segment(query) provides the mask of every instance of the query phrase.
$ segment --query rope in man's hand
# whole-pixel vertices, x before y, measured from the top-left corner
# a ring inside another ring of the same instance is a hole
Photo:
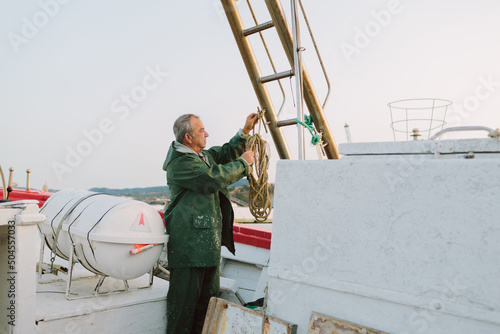
[[[249,205],[250,211],[255,218],[257,222],[262,222],[266,221],[271,211],[272,205],[269,194],[268,185],[268,172],[270,152],[270,145],[261,137],[260,133],[254,134],[248,139],[248,149],[254,152],[255,162],[252,167],[255,169],[256,178],[252,172],[248,177],[250,186],[249,201]],[[263,122],[264,127],[263,112],[259,111],[259,122]],[[259,133],[260,131],[260,123],[259,125]]]

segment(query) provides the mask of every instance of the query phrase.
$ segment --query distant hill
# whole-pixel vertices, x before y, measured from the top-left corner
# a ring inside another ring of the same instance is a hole
[[[155,187],[133,188],[114,189],[103,187],[96,187],[89,189],[89,191],[105,193],[118,196],[125,196],[128,194],[132,195],[139,194],[151,194],[153,193],[165,195],[165,194],[170,195],[168,186],[157,186]],[[249,185],[248,179],[244,178],[234,183],[229,186],[230,188],[234,187],[238,187],[246,185]]]
[[[230,188],[229,190],[231,197],[236,199],[238,201],[233,201],[235,202],[239,205],[240,205],[244,204],[241,202],[248,203],[249,199],[250,187],[248,183],[248,182],[245,178],[245,181],[247,181],[246,185],[239,186]],[[272,203],[274,199],[274,183],[269,183],[268,186],[269,195],[269,199],[270,199]]]
[[[169,194],[169,190],[168,186],[159,186],[155,187],[133,188],[114,189],[108,188],[97,188],[97,187],[89,189],[91,191],[97,192],[101,192],[113,195],[134,194],[142,194],[161,193],[162,195]]]
[[[168,186],[160,186],[156,187],[134,188],[113,189],[109,188],[92,188],[88,190],[95,192],[104,193],[116,196],[127,197],[133,198],[151,204],[161,204],[163,205],[170,196],[170,194]]]
[[[168,186],[159,186],[155,187],[133,188],[116,189],[101,187],[96,187],[89,189],[90,191],[108,194],[116,196],[133,198],[150,204],[159,204],[163,205],[170,197],[170,192]],[[248,179],[244,178],[229,186],[231,189],[231,193],[232,191],[241,187],[248,188]],[[241,195],[238,197],[242,197]]]
[[[247,179],[248,178],[242,178],[242,179],[230,185],[229,188],[238,187],[242,186],[249,185],[249,183]]]

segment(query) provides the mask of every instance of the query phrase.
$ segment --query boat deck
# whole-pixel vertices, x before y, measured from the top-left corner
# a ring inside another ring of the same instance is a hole
[[[169,284],[167,281],[155,277],[153,286],[142,289],[140,287],[147,287],[149,282],[149,275],[144,275],[136,279],[128,281],[130,292],[108,293],[112,291],[125,289],[122,281],[107,277],[100,290],[101,296],[91,296],[99,278],[83,269],[74,271],[76,279],[72,282],[70,298],[76,298],[68,301],[65,296],[66,280],[53,275],[43,275],[44,282],[37,285],[36,302],[36,325],[39,333],[79,332],[86,333],[164,333],[166,329],[166,296]]]

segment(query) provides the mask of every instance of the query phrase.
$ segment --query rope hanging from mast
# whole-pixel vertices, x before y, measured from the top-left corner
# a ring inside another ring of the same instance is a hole
[[[255,170],[255,176],[252,172],[248,178],[250,187],[249,200],[249,207],[250,211],[255,218],[257,222],[264,222],[268,217],[272,209],[272,205],[269,194],[268,185],[268,172],[270,152],[270,145],[260,136],[260,125],[261,121],[265,125],[264,121],[262,119],[263,115],[263,111],[259,109],[258,111],[259,121],[259,130],[257,134],[254,133],[248,140],[248,149],[254,151],[255,161],[251,170]]]

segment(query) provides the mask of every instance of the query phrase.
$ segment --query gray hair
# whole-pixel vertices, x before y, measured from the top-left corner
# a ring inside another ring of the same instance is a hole
[[[179,143],[183,143],[184,138],[186,133],[188,133],[192,136],[194,137],[194,128],[192,124],[191,119],[192,117],[200,119],[197,115],[191,114],[184,114],[179,117],[175,122],[173,128],[174,134],[176,139]]]

